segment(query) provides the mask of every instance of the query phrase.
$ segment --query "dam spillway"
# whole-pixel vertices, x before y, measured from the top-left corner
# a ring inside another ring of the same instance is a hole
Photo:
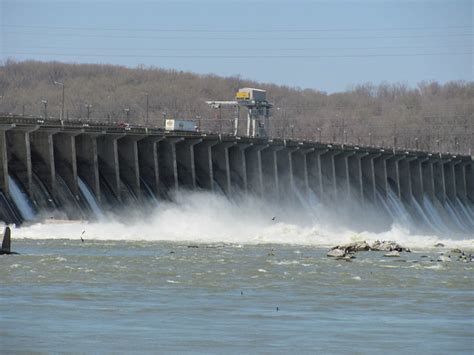
[[[3,222],[20,224],[25,221],[43,219],[52,216],[65,219],[84,219],[97,218],[99,211],[119,210],[125,206],[147,206],[150,202],[169,198],[173,191],[180,189],[194,190],[199,189],[223,193],[230,198],[241,193],[249,193],[277,203],[282,200],[300,200],[312,196],[329,208],[370,209],[385,209],[388,214],[406,214],[413,220],[429,225],[453,226],[467,233],[474,231],[474,165],[472,157],[439,153],[290,140],[243,137],[205,133],[168,131],[142,127],[127,127],[71,121],[13,118],[0,118],[0,150],[1,156],[0,177],[1,203],[0,218]]]

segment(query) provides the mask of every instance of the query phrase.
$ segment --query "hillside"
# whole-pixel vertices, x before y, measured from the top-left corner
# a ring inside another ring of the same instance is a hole
[[[94,120],[127,121],[137,124],[145,124],[147,93],[149,104],[149,124],[162,127],[164,117],[190,119],[198,117],[203,130],[208,130],[230,132],[230,122],[234,115],[233,110],[223,110],[220,119],[218,112],[207,107],[204,100],[230,100],[239,88],[248,86],[266,89],[270,100],[274,105],[270,134],[275,137],[312,139],[317,140],[390,146],[395,143],[399,147],[467,153],[474,148],[474,82],[450,82],[443,85],[436,82],[422,82],[413,88],[401,83],[364,84],[355,86],[346,92],[329,94],[315,90],[294,88],[244,80],[238,77],[219,77],[148,67],[128,68],[110,65],[73,64],[31,61],[17,62],[9,60],[0,65],[0,113],[30,116],[44,116],[43,100],[47,100],[47,115],[60,117],[62,98],[62,87],[53,82],[65,83],[65,117],[87,119],[89,104],[89,117]]]

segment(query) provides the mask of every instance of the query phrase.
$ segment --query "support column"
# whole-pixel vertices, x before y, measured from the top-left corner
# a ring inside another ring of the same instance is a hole
[[[50,193],[53,199],[57,198],[56,175],[54,157],[53,135],[60,131],[56,129],[47,130],[38,130],[30,133],[31,154],[32,162],[32,169],[43,183]]]
[[[212,147],[212,158],[214,177],[219,185],[223,190],[225,194],[229,195],[231,192],[231,175],[229,159],[229,147],[233,146],[236,142],[221,142]]]
[[[128,134],[125,136],[118,139],[118,153],[120,161],[119,165],[120,177],[131,189],[139,201],[142,198],[140,176],[140,168],[137,142],[145,137],[141,136]]]
[[[423,193],[427,195],[431,200],[435,200],[435,194],[434,175],[434,171],[433,167],[434,163],[434,159],[429,157],[426,161],[422,162],[421,166],[422,170],[423,180]]]
[[[99,160],[99,172],[107,182],[116,198],[120,203],[122,200],[121,191],[120,164],[118,154],[118,140],[125,135],[123,134],[106,134],[97,138],[97,149]]]
[[[471,202],[474,202],[474,162],[471,161],[465,165],[465,175],[467,191],[467,195]]]
[[[383,155],[383,154],[378,157],[374,159],[374,163],[375,179],[376,185],[380,192],[383,198],[386,198],[388,194],[387,164],[387,160],[392,156],[388,155]]]
[[[433,170],[434,188],[435,196],[443,203],[445,202],[446,198],[446,189],[444,169],[444,164],[445,162],[441,159],[435,159],[433,165]]]
[[[400,177],[399,166],[398,161],[403,159],[406,157],[404,156],[393,155],[386,161],[387,171],[387,179],[391,180],[395,189],[395,193],[398,197],[400,200],[402,196],[401,192]]]
[[[361,201],[362,204],[365,203],[365,199],[363,185],[362,160],[362,158],[370,154],[366,152],[354,152],[353,156],[348,156],[348,164],[349,188],[351,192],[351,195],[354,195],[356,201]]]
[[[76,137],[84,131],[80,130],[78,131],[63,131],[53,136],[54,150],[55,166],[58,173],[64,180],[66,184],[74,196],[79,200],[78,173],[77,161],[76,142]]]
[[[247,192],[248,188],[247,171],[245,151],[252,145],[250,144],[239,143],[229,148],[230,167],[231,173],[231,183],[235,190],[239,188]]]
[[[164,140],[160,141],[159,146],[159,153],[160,177],[161,181],[166,188],[171,189],[178,189],[179,185],[178,174],[177,162],[176,149],[176,144],[185,139],[183,138],[170,138],[166,137]]]
[[[412,182],[411,170],[410,166],[411,162],[417,159],[416,157],[405,157],[398,161],[399,172],[400,190],[400,196],[406,201],[410,201],[413,195]]]
[[[447,160],[444,165],[445,185],[446,195],[449,200],[454,201],[455,201],[456,197],[456,189],[455,170],[455,166],[456,162],[454,162],[451,160]]]
[[[149,136],[138,142],[139,169],[141,177],[146,183],[150,188],[156,197],[160,195],[160,177],[159,166],[158,143],[165,138],[157,136]]]
[[[179,185],[190,188],[195,189],[197,185],[196,182],[196,175],[195,160],[194,147],[198,144],[202,142],[202,139],[186,139],[176,144],[176,147],[178,175]]]
[[[314,148],[300,148],[292,153],[293,170],[294,176],[296,181],[302,183],[302,187],[304,192],[308,193],[311,191],[309,183],[308,162],[308,153],[314,152]]]
[[[374,161],[382,155],[379,153],[377,154],[369,154],[361,158],[362,179],[362,183],[363,195],[370,201],[375,203],[377,194],[376,193],[377,189],[376,185],[375,168]]]
[[[335,162],[334,157],[341,153],[333,150],[329,150],[325,154],[320,155],[321,161],[321,168],[323,179],[323,187],[324,195],[326,199],[337,199],[338,195],[337,194],[337,186],[336,173]]]
[[[9,168],[14,171],[18,179],[25,189],[29,196],[33,199],[33,193],[32,186],[33,182],[32,177],[32,166],[30,140],[30,133],[40,128],[37,126],[35,127],[23,128],[15,127],[11,130],[6,132],[7,142],[7,148],[15,159],[11,161]]]
[[[212,159],[212,147],[218,143],[218,141],[203,141],[194,147],[195,162],[196,176],[197,183],[202,187],[209,190],[214,191],[214,177]]]
[[[101,197],[99,173],[98,155],[97,138],[102,134],[96,133],[85,133],[76,137],[76,148],[78,172],[78,176],[80,176],[90,188],[99,202],[101,201]]]
[[[287,196],[293,196],[294,192],[295,184],[294,185],[293,166],[292,153],[299,149],[296,147],[283,147],[283,149],[279,150],[276,155],[277,159],[276,158],[277,166],[278,182],[279,182],[278,186],[279,194],[287,192]]]
[[[464,161],[460,161],[459,164],[455,164],[455,173],[456,189],[456,193],[457,197],[463,201],[467,201],[467,196],[466,177],[465,170],[466,164]]]
[[[264,180],[262,166],[262,159],[261,150],[268,148],[268,145],[253,145],[246,149],[245,152],[246,159],[247,177],[248,189],[253,192],[257,193],[262,197],[264,193]]]
[[[338,199],[347,200],[347,198],[351,193],[351,188],[349,176],[349,166],[348,159],[356,153],[353,152],[343,151],[336,155],[334,159],[336,178],[336,194],[338,195]]]
[[[323,185],[323,180],[321,162],[321,155],[325,154],[329,150],[313,150],[315,151],[307,153],[308,175],[309,185],[312,190],[316,193],[319,198],[323,197],[324,190]]]
[[[277,152],[285,147],[281,146],[276,146],[270,145],[265,149],[261,151],[262,165],[263,176],[266,180],[264,186],[265,196],[275,196],[278,200],[280,196],[279,189],[279,178],[277,164]]]
[[[9,180],[8,156],[6,132],[14,127],[14,125],[0,125],[0,157],[1,161],[0,168],[0,188],[8,199],[10,195],[9,188],[9,183],[8,178]]]
[[[415,199],[421,204],[423,203],[424,192],[423,173],[422,164],[429,159],[426,157],[417,157],[410,163],[410,167],[411,189],[412,193]]]

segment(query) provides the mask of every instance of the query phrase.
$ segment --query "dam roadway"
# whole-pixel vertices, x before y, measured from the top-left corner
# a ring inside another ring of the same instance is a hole
[[[122,203],[125,184],[139,202],[151,193],[162,198],[168,191],[179,188],[221,190],[228,196],[242,191],[274,198],[291,195],[293,191],[313,191],[321,201],[343,201],[350,198],[362,204],[375,202],[378,194],[385,198],[390,188],[401,201],[417,200],[421,205],[425,196],[443,203],[448,200],[474,201],[474,165],[472,157],[439,153],[290,140],[243,137],[194,132],[179,132],[140,127],[120,128],[116,126],[69,121],[0,117],[0,187],[5,199],[11,202],[11,185],[9,175],[14,176],[30,199],[35,202],[34,183],[35,176],[40,180],[57,206],[62,206],[58,192],[58,175],[78,201],[83,198],[79,186],[79,178],[86,183],[100,205],[104,202],[103,179],[117,202]]]

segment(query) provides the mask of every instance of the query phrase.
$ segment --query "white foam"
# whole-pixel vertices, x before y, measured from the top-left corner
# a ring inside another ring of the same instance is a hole
[[[84,241],[91,240],[151,241],[164,241],[206,243],[263,244],[267,243],[321,246],[329,246],[356,241],[393,240],[412,249],[421,249],[432,248],[437,243],[443,243],[447,248],[452,247],[474,249],[474,239],[470,237],[460,237],[428,235],[412,235],[407,229],[395,224],[383,232],[376,232],[367,231],[357,232],[341,225],[336,211],[331,211],[323,208],[315,214],[313,210],[309,212],[305,209],[292,206],[278,206],[247,195],[239,197],[238,201],[232,201],[221,195],[204,192],[180,192],[175,197],[175,202],[165,202],[153,210],[146,211],[146,219],[127,220],[126,218],[106,219],[92,223],[85,222],[70,224],[36,224],[19,228],[14,231],[14,238],[47,239],[66,239],[79,240],[84,229]],[[369,226],[374,222],[368,219],[365,224]],[[271,219],[276,216],[275,222]]]

